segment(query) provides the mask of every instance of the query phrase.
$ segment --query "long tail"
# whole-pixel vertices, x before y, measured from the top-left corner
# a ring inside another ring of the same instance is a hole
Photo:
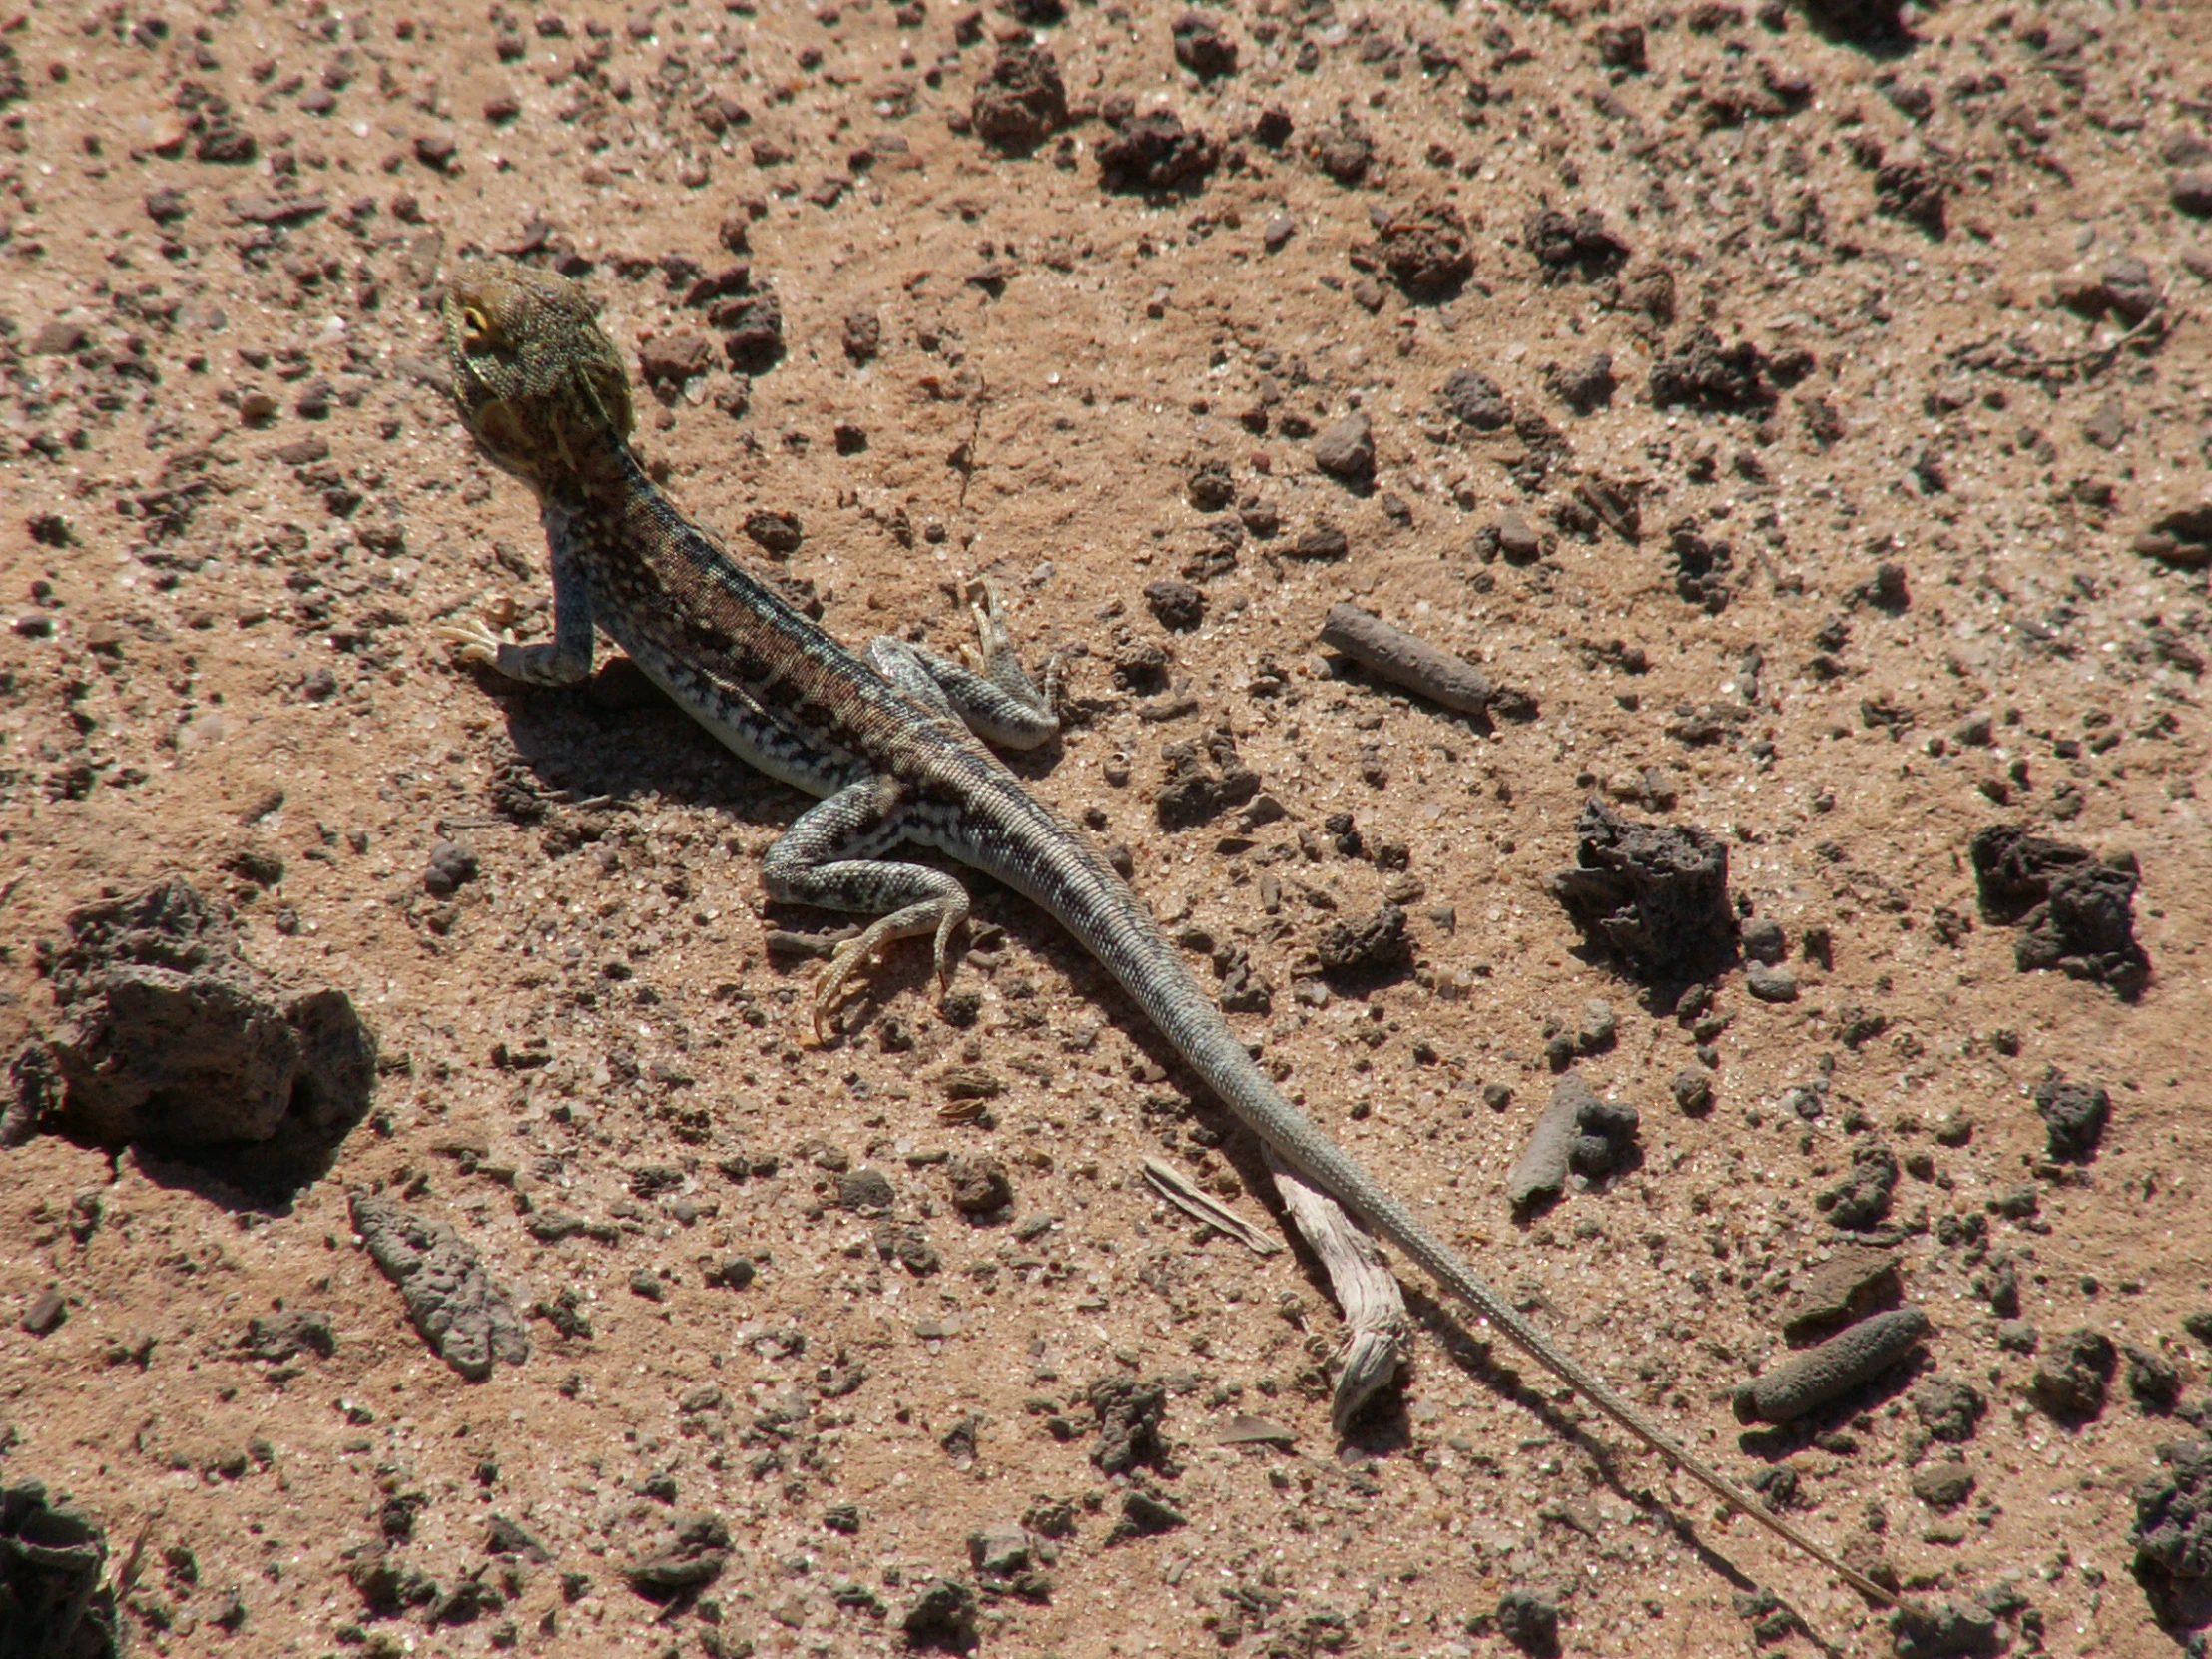
[[[1252,1060],[1133,892],[1107,866],[1085,837],[1020,789],[1008,775],[999,785],[996,817],[1012,830],[1004,841],[991,847],[962,846],[960,854],[1023,891],[1057,917],[1115,977],[1184,1058],[1248,1127],[1300,1171],[1398,1247],[1448,1291],[1625,1429],[1724,1501],[1823,1565],[1878,1604],[1889,1605],[1894,1596],[1665,1433],[1582,1365],[1562,1354],[1413,1214],[1282,1095]]]
[[[1566,1356],[1357,1162],[1285,1099],[1233,1039],[1228,1043],[1196,1043],[1184,1053],[1239,1118],[1296,1166],[1402,1250],[1457,1299],[1484,1318],[1606,1415],[1727,1503],[1819,1562],[1880,1605],[1892,1603],[1892,1593],[1844,1563],[1825,1546],[1768,1507],[1655,1425],[1580,1363]]]

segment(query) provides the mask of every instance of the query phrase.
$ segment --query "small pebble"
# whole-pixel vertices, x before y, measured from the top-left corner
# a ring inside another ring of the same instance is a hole
[[[1746,989],[1751,996],[1760,1001],[1777,1004],[1794,1002],[1800,992],[1796,976],[1789,970],[1754,960],[1746,965],[1744,976]]]

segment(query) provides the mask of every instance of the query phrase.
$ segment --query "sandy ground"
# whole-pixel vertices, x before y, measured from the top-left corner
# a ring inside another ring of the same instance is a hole
[[[789,514],[827,628],[963,643],[962,581],[994,574],[1030,656],[1069,650],[1065,740],[1019,766],[1039,794],[1121,845],[1162,921],[1246,953],[1273,1007],[1230,1016],[1299,1100],[1570,1347],[1733,1473],[1792,1469],[1798,1518],[1936,1604],[1989,1596],[2004,1640],[2068,1655],[2178,1653],[2131,1568],[2132,1489],[2186,1424],[2131,1397],[2124,1356],[2100,1414],[2062,1424],[2030,1396],[2034,1369],[2076,1328],[2164,1358],[2203,1402],[2212,1266],[2202,1037],[2208,1025],[2204,570],[2139,554],[2136,533],[2207,498],[2207,235],[2171,183],[2212,154],[2212,31],[2195,7],[1952,3],[1877,49],[1823,35],[1798,8],[1256,6],[1216,14],[1237,66],[1205,81],[1175,61],[1172,8],[1078,5],[1064,19],[857,4],[438,9],[35,4],[7,22],[0,267],[9,458],[0,475],[0,1033],[10,1051],[55,1020],[37,949],[76,907],[181,872],[233,910],[254,963],[352,996],[384,1054],[373,1114],[290,1202],[261,1206],[172,1162],[47,1135],[0,1155],[0,1477],[44,1480],[128,1542],[155,1515],[130,1619],[145,1650],[174,1654],[878,1652],[924,1585],[973,1572],[971,1532],[1067,1520],[1036,1585],[980,1600],[988,1652],[1502,1654],[1501,1594],[1555,1604],[1567,1652],[1814,1652],[1741,1597],[1768,1583],[1846,1653],[1891,1652],[1883,1618],[1429,1303],[1403,1380],[1339,1443],[1325,1401],[1338,1316],[1310,1259],[1201,1239],[1137,1175],[1146,1154],[1179,1162],[1273,1231],[1258,1153],[1050,920],[985,882],[959,979],[980,1014],[950,1025],[909,947],[811,1044],[806,963],[770,954],[767,933],[835,919],[763,909],[756,865],[802,800],[742,769],[619,665],[582,692],[522,692],[450,666],[434,625],[465,612],[542,634],[548,585],[527,492],[479,462],[437,390],[436,281],[463,254],[503,249],[582,272],[617,341],[671,364],[639,440],[681,504],[755,556],[748,518]],[[1712,1008],[1713,1109],[1685,1116],[1669,1088],[1701,1040],[1588,945],[1548,890],[1590,794],[1724,837],[1735,895],[1782,926],[1798,999],[1769,1005],[1729,973]],[[1816,1203],[1877,1142],[1904,1166],[1885,1234],[1932,1329],[1915,1363],[1787,1431],[1745,1431],[1728,1396],[1784,1356],[1783,1313],[1839,1235]],[[1978,916],[1967,839],[1998,821],[2138,860],[2142,994],[2014,967],[2018,931]],[[574,1292],[589,1338],[531,1319],[531,1358],[472,1384],[427,1353],[347,1220],[356,1189],[454,1226],[521,1310]],[[1581,1075],[1642,1112],[1640,1168],[1517,1225],[1501,1181],[1552,1087],[1546,1020],[1573,1034],[1596,997],[1618,1026]],[[1469,656],[1536,709],[1490,728],[1338,669],[1316,631],[1346,598]],[[1114,1542],[1127,1486],[1096,1468],[1089,1386],[1163,1379],[1171,1468],[1139,1476],[1186,1524]],[[1162,830],[1163,747],[1225,729],[1286,818]],[[1001,39],[1055,54],[1069,120],[1022,156],[971,130]],[[1215,168],[1157,195],[1101,188],[1124,99],[1203,129]],[[1375,990],[1319,993],[1317,937],[1389,899],[1408,913],[1414,965]],[[1766,362],[1745,407],[1653,406],[1653,372],[1702,326]],[[734,1553],[704,1595],[657,1607],[624,1574],[700,1512],[723,1517]],[[2030,1091],[2052,1071],[2109,1090],[2111,1124],[2091,1162],[2050,1167]],[[483,1590],[465,1623],[372,1617],[353,1568],[386,1565]],[[1318,470],[1313,437],[1358,410],[1373,421],[1372,488]],[[252,1359],[251,1318],[325,1311],[335,1350]],[[955,1209],[943,1155],[999,1160],[1014,1198],[983,1222]],[[1930,1443],[1916,1387],[1965,1382],[1987,1404],[1962,1444]],[[741,376],[723,344],[762,294],[780,309],[781,359]],[[1522,418],[1484,431],[1440,395],[1471,368]],[[1990,1286],[2008,1258],[2037,1352],[2002,1346]],[[997,1080],[984,1122],[943,1121],[947,1067]],[[480,861],[455,895],[425,890],[429,847],[449,837]],[[1938,1509],[1914,1479],[1962,1452],[1971,1495]],[[1200,588],[1204,619],[1170,632],[1145,589]],[[1240,1412],[1289,1429],[1292,1447],[1219,1443]],[[918,1227],[936,1272],[885,1257],[886,1227]],[[545,1554],[486,1555],[495,1513]],[[51,1284],[67,1314],[42,1336],[20,1323]],[[2161,305],[2122,347],[2135,276]],[[591,1229],[547,1245],[527,1225],[553,1212]]]

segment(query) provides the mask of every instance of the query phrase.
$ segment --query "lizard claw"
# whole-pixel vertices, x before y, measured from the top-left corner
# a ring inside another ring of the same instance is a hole
[[[496,667],[503,642],[495,633],[481,623],[472,621],[443,623],[434,630],[436,636],[449,647],[456,662],[473,666]]]
[[[977,629],[983,658],[987,660],[1010,648],[1010,638],[1004,623],[1003,608],[994,584],[985,578],[974,578],[967,585],[966,594]]]
[[[828,965],[816,981],[812,1003],[812,1022],[817,1045],[826,1046],[829,1040],[825,1023],[846,981],[853,973],[873,960],[877,952],[879,923],[854,937],[841,942],[833,948]]]

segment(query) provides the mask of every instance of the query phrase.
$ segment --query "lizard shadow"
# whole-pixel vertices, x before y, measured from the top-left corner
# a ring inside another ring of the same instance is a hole
[[[1702,1564],[1743,1592],[1755,1590],[1758,1581],[1699,1537],[1690,1516],[1647,1485],[1626,1480],[1616,1463],[1616,1451],[1562,1411],[1555,1402],[1529,1385],[1517,1369],[1494,1358],[1492,1343],[1467,1331],[1453,1309],[1411,1285],[1404,1286],[1407,1309],[1437,1343],[1452,1366],[1502,1399],[1533,1414],[1553,1436],[1583,1451],[1613,1494],[1650,1517],[1696,1555]]]
[[[815,798],[758,772],[728,751],[625,657],[611,653],[585,684],[570,690],[524,686],[481,675],[479,687],[499,705],[516,759],[540,795],[530,811],[546,816],[567,802],[653,803],[713,811],[733,825],[782,837]],[[890,857],[946,869],[968,886],[976,918],[995,922],[1077,981],[1077,993],[1105,1006],[1125,1029],[1150,1028],[1117,986],[1051,919],[994,879],[920,844],[898,844]],[[839,1024],[850,1038],[910,991],[927,995],[932,974],[927,949],[893,949],[873,968],[847,982]],[[1060,752],[1055,741],[1030,752],[1000,756],[1026,784],[1049,773]],[[771,902],[765,913],[770,924],[831,916],[852,922],[849,913]],[[771,957],[771,969],[786,978],[820,961],[802,955]],[[1163,1042],[1160,1052],[1180,1064]]]

